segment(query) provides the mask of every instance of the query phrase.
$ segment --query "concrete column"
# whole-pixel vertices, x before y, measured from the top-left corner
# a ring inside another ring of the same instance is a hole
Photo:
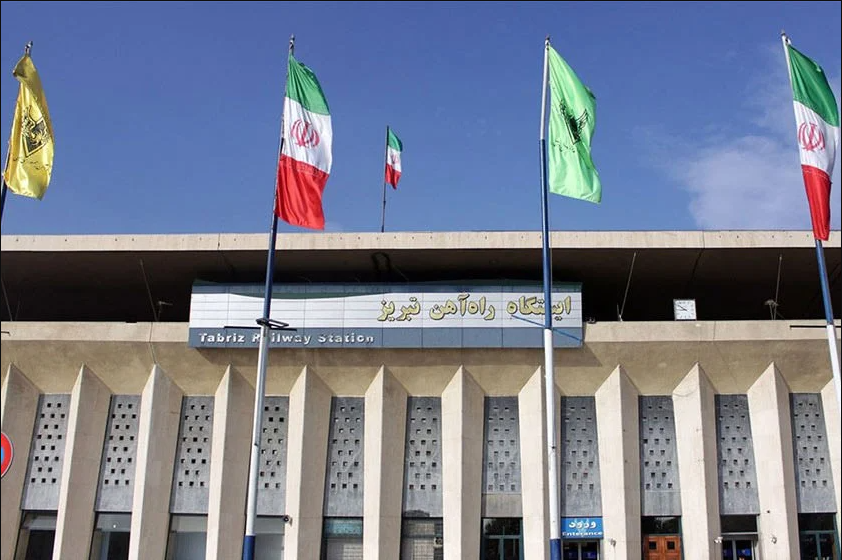
[[[765,560],[789,560],[800,557],[799,547],[793,447],[792,437],[790,401],[790,389],[773,362],[749,389],[747,393],[757,469],[758,494],[760,510],[758,525],[759,555]]]
[[[546,410],[544,392],[543,368],[538,368],[518,394],[520,440],[523,517],[523,552],[525,558],[549,558],[549,507],[547,498],[548,488],[548,463],[546,450],[547,440],[544,428]]]
[[[445,558],[475,558],[480,556],[483,443],[484,392],[471,375],[461,367],[442,393],[442,457],[444,552]]]
[[[181,415],[182,391],[163,371],[159,366],[154,365],[142,393],[140,408],[135,482],[134,486],[129,553],[129,560],[164,559],[168,537],[170,499],[176,448]]]
[[[675,417],[676,439],[682,513],[682,550],[685,558],[714,560],[718,551],[713,540],[721,534],[719,512],[716,420],[715,411],[714,387],[700,366],[696,364],[674,390],[672,396]]]
[[[0,560],[13,560],[21,516],[21,503],[27,472],[27,465],[33,434],[40,391],[18,368],[10,364],[2,388],[0,399],[2,431],[11,441],[13,448],[13,461],[8,471],[0,483],[0,553]]]
[[[402,492],[405,443],[407,392],[397,379],[382,366],[365,394],[364,481],[364,535],[363,540],[364,558],[371,560],[389,560],[399,558],[402,515]]]
[[[288,456],[286,497],[287,511],[292,518],[285,534],[284,556],[296,560],[319,560],[322,535],[322,517],[327,454],[327,444],[330,420],[331,391],[319,377],[305,367],[292,388],[289,399]]]
[[[836,528],[842,528],[842,475],[842,457],[842,446],[840,442],[840,431],[842,427],[840,423],[840,409],[836,397],[834,381],[831,379],[821,391],[823,410],[828,443],[836,507]]]
[[[206,558],[210,560],[237,558],[241,556],[245,527],[245,515],[254,404],[254,389],[242,375],[229,366],[215,394],[211,462],[209,477],[209,493]]]
[[[641,509],[640,482],[639,399],[639,392],[622,367],[618,366],[595,393],[595,401],[598,432],[604,538],[603,557],[609,560],[620,559],[639,560],[641,556],[641,539],[640,516]]]
[[[108,388],[93,372],[83,365],[71,394],[66,442],[61,480],[53,559],[72,558],[84,558],[89,555],[94,524],[94,509],[97,493],[101,459],[112,394]]]

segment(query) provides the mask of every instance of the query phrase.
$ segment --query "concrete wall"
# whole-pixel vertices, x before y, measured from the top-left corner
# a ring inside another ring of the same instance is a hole
[[[141,396],[138,437],[136,474],[133,500],[129,560],[164,559],[168,538],[170,498],[183,392],[158,366],[153,366]]]
[[[385,367],[381,368],[365,395],[364,502],[364,528],[363,545],[365,558],[373,560],[391,560],[399,557],[400,550],[402,490],[404,461],[395,459],[404,457],[407,392]]]
[[[87,367],[83,366],[71,395],[64,463],[61,479],[61,484],[53,559],[58,560],[65,558],[84,558],[89,554],[95,519],[94,506],[97,494],[103,445],[110,407],[111,392]]]
[[[255,392],[252,386],[234,369],[229,366],[215,395],[209,490],[206,560],[224,560],[241,556],[245,529],[245,512],[248,480]]]
[[[322,537],[322,514],[327,454],[327,443],[330,417],[331,391],[321,379],[305,367],[290,393],[286,501],[288,514],[292,517],[285,535],[285,558],[294,558],[300,560],[319,560]]]
[[[797,510],[789,389],[774,362],[747,392],[756,462],[759,466],[757,474],[758,494],[761,513],[758,522],[759,554],[766,560],[789,560],[799,557]]]
[[[548,464],[547,453],[547,440],[544,427],[545,416],[543,368],[538,368],[518,395],[522,474],[530,469],[541,474],[533,476],[522,476],[523,530],[523,553],[526,558],[549,558],[549,513],[547,468]]]
[[[748,392],[758,476],[760,550],[765,560],[797,557],[798,541],[789,393],[822,392],[836,501],[840,502],[839,412],[828,370],[826,340],[782,321],[762,323],[631,324],[589,325],[589,343],[582,349],[564,350],[555,375],[560,389],[570,396],[595,395],[605,534],[602,550],[605,560],[640,557],[640,478],[637,396],[672,394],[675,410],[682,498],[684,558],[716,558],[719,527],[713,394]],[[480,543],[483,396],[518,395],[522,475],[523,547],[526,558],[548,556],[547,464],[544,387],[541,350],[485,351],[478,350],[314,351],[273,349],[266,393],[290,396],[287,481],[286,559],[319,558],[331,395],[365,396],[364,547],[366,558],[391,559],[399,555],[403,464],[405,440],[407,395],[442,396],[443,490],[446,558],[475,557]],[[57,542],[63,558],[89,547],[93,507],[86,504],[95,497],[98,469],[79,467],[100,457],[104,427],[102,400],[111,394],[142,394],[130,558],[162,559],[166,548],[172,473],[183,395],[215,395],[208,538],[208,558],[238,557],[242,542],[244,501],[253,403],[254,352],[247,350],[200,350],[186,348],[183,325],[152,326],[154,354],[176,373],[155,365],[144,370],[149,354],[148,331],[134,325],[88,326],[88,330],[66,331],[49,324],[36,335],[37,325],[5,324],[24,337],[3,338],[3,361],[19,358],[34,366],[34,377],[12,366],[4,374],[2,405],[3,431],[15,439],[16,464],[2,481],[1,560],[11,560],[20,522],[19,508],[38,397],[41,391],[78,394],[68,433],[68,466],[63,473]],[[96,375],[78,373],[82,356],[97,364]]]
[[[0,516],[0,560],[13,560],[21,516],[20,506],[27,473],[27,463],[30,451],[40,390],[14,365],[9,365],[2,387],[2,395],[0,399],[2,422],[2,432],[6,434],[13,446],[13,460],[9,470],[0,482],[0,509],[4,512]]]
[[[637,560],[641,557],[640,502],[640,465],[638,407],[639,392],[619,365],[595,394],[599,448],[604,540],[604,558]]]
[[[483,450],[484,393],[478,384],[464,368],[460,368],[442,394],[442,442],[443,462],[442,466],[443,492],[444,553],[447,558],[474,558],[480,554],[480,532]]]
[[[682,547],[686,552],[688,558],[715,560],[720,552],[714,545],[714,541],[720,534],[720,523],[718,493],[719,488],[716,447],[717,443],[714,390],[701,367],[697,363],[672,393],[676,430],[678,464],[681,492],[682,524]]]

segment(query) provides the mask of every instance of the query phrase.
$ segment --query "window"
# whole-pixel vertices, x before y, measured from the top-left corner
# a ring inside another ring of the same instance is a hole
[[[26,512],[22,520],[18,539],[16,560],[52,560],[56,528],[56,512]]]
[[[284,537],[285,523],[283,517],[258,516],[255,520],[255,560],[283,560],[284,546]]]
[[[129,541],[131,525],[131,514],[111,514],[101,513],[97,515],[92,542],[91,553],[91,560],[128,560]]]
[[[401,546],[401,560],[443,560],[443,523],[441,518],[404,518],[402,523]]]
[[[363,520],[359,518],[325,518],[323,531],[322,560],[363,560]]]
[[[207,517],[191,515],[172,515],[167,550],[166,560],[204,560],[206,552]]]

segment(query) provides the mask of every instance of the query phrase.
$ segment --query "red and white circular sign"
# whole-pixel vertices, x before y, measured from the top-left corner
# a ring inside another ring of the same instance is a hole
[[[10,440],[5,433],[0,432],[0,477],[5,476],[12,462],[13,456],[13,448]]]

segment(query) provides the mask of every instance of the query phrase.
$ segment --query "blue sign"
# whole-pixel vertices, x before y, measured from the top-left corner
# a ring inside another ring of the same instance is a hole
[[[562,539],[602,539],[604,535],[603,530],[602,517],[566,517],[562,519]]]

